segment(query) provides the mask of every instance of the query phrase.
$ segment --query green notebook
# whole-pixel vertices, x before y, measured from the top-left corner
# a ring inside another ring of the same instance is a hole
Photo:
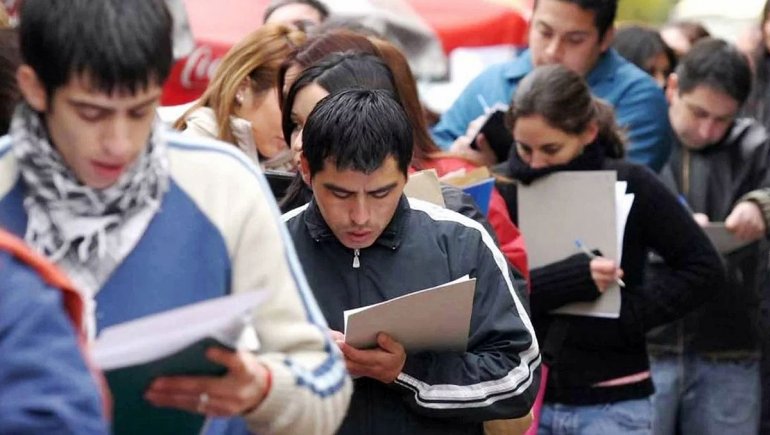
[[[252,311],[264,297],[264,292],[246,292],[213,299],[138,319],[104,329],[94,344],[93,353],[95,364],[104,371],[113,399],[114,410],[112,423],[113,433],[117,435],[150,434],[199,434],[205,422],[205,416],[174,409],[155,407],[144,399],[144,395],[154,379],[164,376],[182,375],[220,376],[225,374],[226,368],[207,359],[204,352],[211,347],[257,350],[259,344],[253,328]]]
[[[105,373],[113,399],[113,435],[150,434],[199,434],[206,419],[203,415],[167,408],[158,408],[146,401],[143,397],[154,378],[171,375],[192,375],[221,376],[227,371],[224,367],[210,361],[205,357],[206,349],[217,346],[224,347],[217,339],[205,338],[165,358],[144,364],[112,370]]]

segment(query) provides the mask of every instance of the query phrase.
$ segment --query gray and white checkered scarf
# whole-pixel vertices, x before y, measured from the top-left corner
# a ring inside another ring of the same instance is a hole
[[[66,165],[60,154],[51,145],[41,115],[25,104],[17,108],[11,124],[10,133],[13,139],[13,151],[18,161],[21,175],[27,187],[24,204],[29,220],[24,240],[54,262],[70,257],[69,265],[78,264],[84,267],[99,267],[99,261],[105,257],[106,251],[120,243],[119,232],[124,223],[134,215],[149,207],[156,210],[169,184],[169,171],[164,140],[160,139],[160,121],[156,120],[147,148],[114,185],[104,189],[96,189],[83,185]]]

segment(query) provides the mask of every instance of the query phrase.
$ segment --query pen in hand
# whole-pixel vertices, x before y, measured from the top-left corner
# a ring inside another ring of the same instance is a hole
[[[575,243],[576,247],[584,253],[591,259],[597,258],[598,256],[591,251],[583,244],[581,240],[577,239],[579,240],[575,240]],[[623,280],[621,278],[617,278],[615,280],[616,282],[621,288],[625,288],[625,284]]]

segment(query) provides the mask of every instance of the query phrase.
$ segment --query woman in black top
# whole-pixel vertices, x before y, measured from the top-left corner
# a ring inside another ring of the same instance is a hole
[[[579,75],[561,66],[538,67],[519,84],[509,112],[510,127],[516,140],[508,161],[497,167],[502,180],[497,184],[513,218],[517,217],[516,183],[527,184],[556,171],[615,170],[618,180],[628,182],[627,192],[636,195],[626,224],[621,266],[606,258],[578,254],[531,271],[531,312],[545,361],[550,366],[539,433],[548,434],[558,427],[561,433],[651,433],[652,410],[649,398],[653,391],[645,345],[645,332],[651,328],[677,319],[712,295],[724,276],[719,256],[688,212],[647,168],[621,160],[624,144],[610,107],[592,97],[587,84]],[[550,314],[552,310],[571,302],[594,300],[621,276],[624,282],[620,318],[613,319]],[[645,262],[650,249],[665,259],[667,269],[653,282],[643,282]]]

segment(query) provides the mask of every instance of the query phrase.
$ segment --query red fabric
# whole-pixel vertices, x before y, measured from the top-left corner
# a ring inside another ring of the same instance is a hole
[[[444,0],[408,0],[417,12],[437,34],[443,46],[445,53],[449,53],[457,47],[474,47],[507,44],[521,46],[525,44],[528,25],[522,14],[512,7],[481,0],[456,0],[452,1]]]
[[[111,397],[105,380],[101,373],[91,362],[87,351],[86,338],[83,326],[84,304],[79,293],[74,287],[67,276],[52,263],[29,248],[23,241],[11,234],[0,229],[0,249],[9,253],[34,269],[45,283],[52,287],[59,289],[62,293],[62,297],[65,310],[73,325],[77,334],[78,343],[86,363],[101,389],[105,415],[111,415]]]
[[[531,426],[525,433],[525,435],[536,435],[539,425],[544,397],[548,375],[548,366],[541,363],[541,378],[539,389],[532,409],[533,419]]]
[[[529,273],[526,252],[525,242],[517,227],[513,224],[504,200],[497,190],[493,189],[487,217],[497,236],[501,250],[511,264],[523,274],[525,278],[529,281]],[[461,169],[471,170],[477,168],[474,164],[464,159],[450,156],[443,156],[427,160],[423,163],[424,169],[435,169],[439,176]]]
[[[196,49],[187,57],[176,62],[164,87],[161,102],[165,106],[183,104],[194,100],[200,96],[206,88],[213,71],[227,50],[261,25],[263,12],[271,0],[184,0]],[[524,45],[526,40],[527,22],[522,13],[513,7],[482,0],[406,0],[436,33],[446,53],[463,46],[475,47],[504,44]],[[522,0],[521,9],[531,9],[531,0]]]

